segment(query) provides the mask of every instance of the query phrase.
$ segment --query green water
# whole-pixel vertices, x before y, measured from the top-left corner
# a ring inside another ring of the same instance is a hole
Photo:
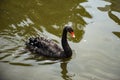
[[[120,80],[120,0],[1,0],[0,3],[0,80]],[[40,57],[34,55],[30,52],[25,50],[25,42],[29,37],[34,36],[43,36],[47,38],[51,39],[57,42],[61,47],[61,38],[62,30],[66,24],[72,26],[75,32],[76,37],[77,38],[73,39],[68,35],[69,44],[73,51],[73,55],[71,59],[63,60],[55,60],[43,59]]]

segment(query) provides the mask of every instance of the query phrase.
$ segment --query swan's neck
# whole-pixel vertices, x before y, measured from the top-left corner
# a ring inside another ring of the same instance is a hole
[[[64,50],[64,55],[65,53],[66,57],[70,57],[72,55],[72,51],[67,41],[67,30],[65,28],[63,31],[61,43],[62,43],[62,46]]]

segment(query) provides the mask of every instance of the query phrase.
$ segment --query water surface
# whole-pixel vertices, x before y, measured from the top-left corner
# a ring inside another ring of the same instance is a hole
[[[0,3],[0,80],[120,80],[120,24],[120,0],[58,0],[28,0],[2,0]],[[61,38],[62,30],[65,25],[71,25],[75,32],[76,38],[72,39],[68,34],[68,40],[71,47],[73,51],[73,55],[71,59],[59,60],[48,59],[42,58],[32,54],[28,51],[26,51],[25,46],[25,42],[29,37],[34,36],[43,36],[47,38],[51,39],[57,42],[61,47]]]

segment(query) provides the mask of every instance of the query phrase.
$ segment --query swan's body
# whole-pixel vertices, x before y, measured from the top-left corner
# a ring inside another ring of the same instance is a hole
[[[70,32],[73,38],[74,36],[75,38],[74,33],[72,28],[67,26],[67,28],[66,26],[63,30],[62,39],[61,41],[63,49],[59,47],[56,43],[51,40],[46,39],[43,37],[30,38],[28,42],[26,42],[26,45],[29,50],[35,53],[37,53],[43,56],[54,58],[67,58],[72,56],[72,51],[68,44],[67,39],[67,32]]]

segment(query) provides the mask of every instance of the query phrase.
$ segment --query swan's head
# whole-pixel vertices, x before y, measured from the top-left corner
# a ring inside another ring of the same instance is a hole
[[[75,35],[73,30],[72,27],[68,26],[66,26],[66,30],[70,33],[73,38],[75,38]]]

